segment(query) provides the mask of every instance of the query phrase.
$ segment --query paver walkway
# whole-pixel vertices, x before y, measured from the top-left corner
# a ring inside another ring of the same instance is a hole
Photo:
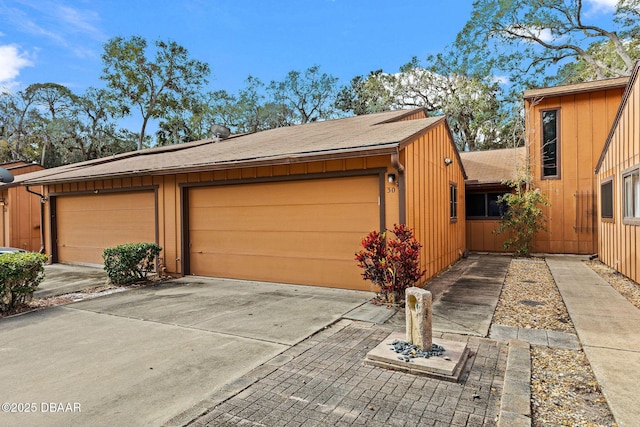
[[[630,303],[598,275],[582,262],[582,258],[573,256],[548,256],[546,260],[572,320],[584,350],[616,421],[619,426],[637,426],[640,419],[640,409],[638,393],[638,384],[640,384],[640,311]]]
[[[508,351],[507,343],[473,337],[457,337],[467,341],[472,353],[460,383],[453,383],[364,365],[362,361],[367,352],[388,336],[391,329],[366,323],[343,320],[295,347],[284,352],[282,356],[288,356],[280,366],[263,366],[259,372],[247,375],[242,383],[244,390],[232,396],[226,396],[222,393],[212,401],[212,410],[191,424],[195,426],[348,426],[355,425],[378,426],[495,426],[498,413]]]

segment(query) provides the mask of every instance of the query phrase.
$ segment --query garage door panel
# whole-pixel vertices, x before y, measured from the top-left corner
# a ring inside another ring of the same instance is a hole
[[[255,231],[298,231],[302,232],[313,231],[324,231],[324,232],[361,230],[362,225],[361,218],[362,213],[378,209],[377,203],[367,203],[335,205],[293,205],[254,207],[240,207],[236,206],[224,208],[220,207],[206,209],[202,208],[191,210],[192,218],[190,228],[194,230],[207,230],[213,227],[218,230]],[[280,218],[284,210],[288,221],[284,222]],[[211,218],[215,218],[215,223],[211,224]]]
[[[240,233],[232,231],[200,232],[190,240],[195,253],[215,254],[234,253],[246,255],[259,255],[274,256],[279,255],[284,257],[299,258],[307,257],[317,259],[344,259],[349,257],[353,258],[353,254],[360,249],[360,241],[367,232],[335,233],[326,233],[322,232],[308,233],[291,232],[287,233],[275,232],[263,232],[257,233],[249,231]],[[339,248],[343,249],[338,252]]]
[[[352,289],[371,291],[371,286],[369,282],[363,280],[353,261],[339,260],[330,263],[324,262],[318,264],[317,260],[301,258],[291,259],[280,257],[259,256],[254,255],[220,254],[217,258],[220,268],[216,273],[216,277],[240,278],[244,280],[250,280],[299,284]],[[210,266],[207,257],[195,254],[191,261],[192,269],[205,269]],[[242,271],[242,277],[238,276],[238,271]]]
[[[58,196],[56,202],[57,252],[59,262],[95,264],[103,264],[102,255],[104,248],[127,243],[152,242],[156,241],[155,232],[156,226],[155,195],[154,191],[140,191],[138,192],[114,193],[68,196]]]
[[[359,176],[326,179],[190,188],[189,193],[189,222],[190,270],[191,274],[269,281],[362,289],[370,289],[362,279],[353,254],[358,250],[362,237],[380,225],[379,176]]]
[[[277,182],[250,184],[251,189],[247,190],[246,185],[215,186],[217,197],[213,198],[209,197],[211,187],[200,187],[192,188],[190,192],[190,206],[194,207],[233,206],[266,206],[291,205],[293,200],[298,204],[310,204],[314,205],[329,203],[337,204],[366,202],[370,201],[369,194],[361,192],[360,176],[354,179],[346,178]],[[286,188],[286,192],[274,192],[275,187]],[[311,201],[308,197],[310,193],[315,196]],[[377,176],[373,181],[378,186]],[[335,191],[338,185],[341,191]]]

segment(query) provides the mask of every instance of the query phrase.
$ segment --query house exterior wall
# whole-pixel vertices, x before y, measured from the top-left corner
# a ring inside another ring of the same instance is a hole
[[[630,171],[640,168],[640,84],[636,67],[635,78],[631,81],[626,97],[626,101],[619,113],[616,125],[611,134],[607,150],[603,155],[597,176],[598,183],[597,187],[599,200],[602,200],[601,189],[601,184],[610,180],[613,182],[613,218],[602,218],[601,206],[598,206],[599,222],[598,221],[600,239],[598,246],[598,254],[601,261],[640,284],[640,223],[636,220],[624,220],[623,215],[624,192],[623,185],[623,175]]]
[[[311,175],[320,177],[324,174],[330,175],[343,172],[371,170],[383,170],[394,171],[389,155],[282,165],[222,170],[207,172],[126,178],[122,178],[50,185],[46,187],[47,194],[59,197],[65,195],[85,192],[117,191],[128,192],[132,189],[143,187],[157,187],[158,244],[164,248],[160,259],[167,273],[181,275],[185,271],[182,261],[184,257],[183,251],[182,228],[184,211],[181,192],[183,187],[200,183],[216,183],[245,181],[249,183],[263,179],[272,178],[276,180],[299,176]],[[397,191],[384,191],[384,198],[385,226],[390,227],[399,221],[399,199]],[[46,207],[47,254],[52,252],[51,225],[51,206],[49,202]],[[340,187],[336,185],[335,192],[340,193]],[[129,197],[136,197],[135,191]],[[357,268],[355,260],[352,265]],[[391,184],[387,184],[391,189]]]
[[[26,191],[23,186],[14,186],[3,190],[0,194],[0,199],[4,200],[4,206],[0,206],[2,213],[0,220],[1,233],[0,245],[20,248],[30,251],[39,251],[41,247],[40,224],[41,218],[39,197]],[[2,165],[15,176],[44,169],[39,165],[20,162]],[[42,186],[33,186],[31,190],[42,194]]]
[[[498,228],[500,224],[500,219],[469,219],[466,223],[466,240],[469,251],[476,252],[507,252],[510,250],[503,247],[506,237],[504,234],[496,234],[495,232]]]
[[[535,239],[533,251],[544,253],[559,253],[590,254],[598,252],[596,201],[597,194],[596,179],[593,173],[622,98],[624,86],[578,93],[525,99],[526,129],[527,148],[534,185],[547,195],[550,205],[544,209],[547,219],[547,231],[539,232]],[[559,119],[559,169],[558,177],[546,178],[542,176],[542,111],[557,110]]]
[[[248,184],[259,182],[275,182],[308,178],[316,179],[377,174],[380,180],[380,204],[381,222],[375,229],[392,228],[394,224],[405,222],[415,230],[416,237],[424,248],[421,257],[422,268],[427,270],[427,279],[434,276],[460,258],[465,251],[464,178],[461,165],[447,125],[444,119],[410,141],[405,141],[397,155],[383,155],[255,167],[251,167],[201,172],[120,178],[50,185],[46,186],[46,193],[53,199],[67,195],[84,193],[117,192],[130,193],[129,197],[136,197],[134,188],[151,187],[156,188],[157,218],[157,243],[163,247],[161,262],[167,273],[178,275],[188,273],[188,242],[184,242],[185,226],[189,208],[183,197],[190,187],[201,185]],[[46,251],[50,254],[53,246],[51,202],[46,204]],[[450,187],[452,183],[457,189],[457,219],[450,219]],[[327,185],[333,186],[337,196],[341,190],[339,179],[327,179]],[[447,167],[444,162],[446,156],[455,162]],[[389,182],[388,174],[396,175],[396,182]],[[353,268],[358,269],[354,259]]]
[[[466,250],[465,221],[465,187],[463,170],[450,132],[445,120],[440,122],[403,149],[401,160],[405,169],[406,199],[404,203],[406,225],[414,229],[416,238],[423,246],[421,256],[421,268],[426,269],[426,274],[423,283],[436,275],[459,259]],[[450,185],[455,185],[457,189],[457,215],[455,219],[450,218]],[[453,163],[448,166],[444,163],[445,158],[453,159]]]

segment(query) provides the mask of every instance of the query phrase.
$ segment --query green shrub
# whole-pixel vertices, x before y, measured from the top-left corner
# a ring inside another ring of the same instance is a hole
[[[510,237],[506,239],[502,246],[506,249],[513,249],[516,256],[523,257],[529,257],[536,233],[540,231],[546,231],[546,219],[542,207],[549,206],[548,198],[537,189],[529,189],[521,183],[516,182],[511,185],[515,187],[515,193],[508,193],[500,197],[498,201],[507,205],[507,211],[502,217],[496,233],[510,232]]]
[[[29,252],[25,253],[19,253],[12,253],[0,254],[0,311],[5,312],[11,310],[17,305],[30,301],[35,290],[44,278],[44,264],[47,260],[47,256],[42,254]]]
[[[126,244],[110,248],[106,248],[103,253],[104,264],[104,268],[110,281],[114,284],[129,284],[146,280],[148,274],[155,271],[156,264],[156,260],[162,249],[160,246],[154,243],[137,243],[133,244]]]

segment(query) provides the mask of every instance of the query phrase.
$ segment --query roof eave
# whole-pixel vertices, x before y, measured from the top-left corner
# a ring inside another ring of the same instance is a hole
[[[78,177],[55,179],[38,179],[23,181],[21,185],[51,185],[65,183],[80,182],[90,180],[98,180],[118,178],[129,178],[143,176],[155,176],[203,172],[251,167],[275,166],[319,161],[336,160],[360,157],[369,157],[392,154],[396,152],[399,143],[395,142],[375,147],[333,150],[312,154],[290,155],[256,159],[249,159],[236,161],[213,163],[207,163],[173,168],[137,170],[118,173],[110,173],[90,175]]]

